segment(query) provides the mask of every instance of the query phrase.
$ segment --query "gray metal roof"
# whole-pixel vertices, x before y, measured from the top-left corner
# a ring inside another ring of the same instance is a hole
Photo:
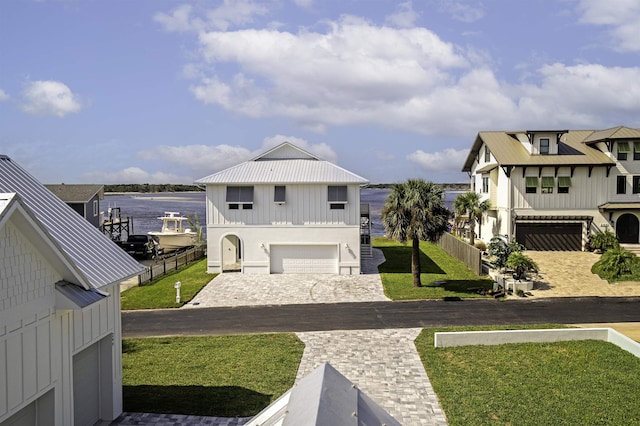
[[[58,299],[56,304],[58,308],[65,309],[82,309],[100,301],[108,296],[108,295],[94,288],[86,289],[68,282],[62,281],[55,283],[56,292]],[[64,299],[60,300],[59,296],[63,296]]]
[[[288,392],[248,422],[247,426],[281,425],[288,426],[312,425],[319,426],[352,425],[357,426],[378,425],[397,426],[401,424],[328,363],[324,363],[306,376]]]
[[[0,192],[16,192],[33,215],[43,226],[60,248],[69,258],[84,276],[89,284],[97,288],[112,284],[140,274],[145,269],[142,265],[130,256],[54,194],[7,156],[0,154]]]
[[[264,184],[271,183],[294,184],[310,183],[357,184],[368,183],[368,180],[327,161],[321,160],[287,142],[253,159],[200,179],[195,183],[204,184]]]
[[[64,201],[68,203],[86,203],[92,199],[97,194],[100,199],[104,199],[104,185],[86,184],[45,184],[44,186]]]
[[[474,162],[483,144],[487,145],[492,154],[500,165],[515,166],[546,166],[579,165],[612,165],[616,162],[606,154],[599,150],[590,146],[585,142],[587,138],[593,135],[594,130],[570,130],[561,136],[559,146],[559,153],[555,155],[531,155],[518,138],[525,140],[527,131],[521,130],[514,131],[487,131],[479,132],[461,170],[470,172]]]

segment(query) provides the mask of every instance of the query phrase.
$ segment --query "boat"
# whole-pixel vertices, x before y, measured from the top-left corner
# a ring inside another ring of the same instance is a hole
[[[164,216],[157,218],[162,221],[161,231],[151,231],[147,233],[157,240],[160,249],[167,253],[194,246],[197,240],[197,233],[189,228],[184,226],[184,222],[189,220],[187,217],[181,216],[179,212],[164,212]]]

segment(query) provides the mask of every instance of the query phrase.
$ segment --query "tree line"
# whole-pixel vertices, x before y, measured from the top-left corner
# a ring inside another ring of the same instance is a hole
[[[144,184],[112,184],[104,185],[104,193],[121,193],[125,192],[142,193],[178,192],[201,192],[205,189],[196,185],[176,184],[150,184],[146,183]]]

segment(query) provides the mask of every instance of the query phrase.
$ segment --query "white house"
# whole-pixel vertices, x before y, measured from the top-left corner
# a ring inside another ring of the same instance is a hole
[[[332,163],[321,159],[289,143],[286,142],[248,161],[198,180],[197,183],[206,185],[207,211],[207,251],[209,272],[241,271],[248,274],[301,273],[359,274],[361,265],[361,234],[360,186],[368,181]]]
[[[102,234],[91,224],[6,156],[0,155],[0,425],[90,425],[115,419],[122,411],[121,343],[119,282],[142,272],[143,267]]]
[[[482,225],[481,234],[486,241],[493,235],[508,235],[530,249],[541,250],[583,250],[591,232],[609,230],[616,233],[621,243],[639,244],[640,194],[640,130],[621,126],[604,130],[548,130],[488,131],[478,133],[462,169],[470,174],[473,189],[491,202],[492,207]],[[480,233],[479,224],[475,233]]]

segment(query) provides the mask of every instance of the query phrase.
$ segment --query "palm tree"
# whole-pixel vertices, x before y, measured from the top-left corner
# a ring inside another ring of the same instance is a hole
[[[436,242],[448,229],[448,220],[451,214],[444,204],[442,189],[436,184],[419,179],[410,179],[403,183],[392,185],[392,189],[382,210],[382,220],[388,237],[402,243],[412,240],[412,266],[413,284],[416,288],[421,286],[421,273],[419,240]]]
[[[480,195],[474,191],[470,191],[460,195],[455,199],[453,207],[457,215],[467,215],[469,219],[469,240],[471,245],[474,245],[475,241],[475,224],[477,220],[480,228],[479,231],[481,236],[481,227],[483,216],[487,211],[491,209],[491,204],[489,200],[480,201]]]

